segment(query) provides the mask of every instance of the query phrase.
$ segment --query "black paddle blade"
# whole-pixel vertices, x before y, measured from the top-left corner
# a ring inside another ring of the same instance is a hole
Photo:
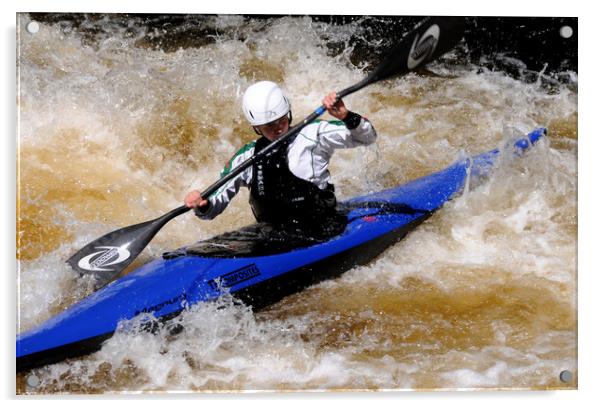
[[[173,218],[189,210],[189,208],[182,206],[156,219],[120,229],[107,234],[90,243],[76,253],[66,261],[71,267],[81,275],[91,274],[95,276],[98,286],[102,286],[110,282],[122,272],[140,253],[163,226]]]
[[[383,60],[369,77],[370,83],[397,75],[402,75],[421,67],[452,49],[461,39],[464,33],[464,17],[428,17],[416,26],[411,32],[407,34],[401,42],[387,52]]]

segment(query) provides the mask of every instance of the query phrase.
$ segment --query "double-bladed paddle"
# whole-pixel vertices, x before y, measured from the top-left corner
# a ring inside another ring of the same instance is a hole
[[[371,84],[394,76],[403,75],[423,66],[453,48],[460,40],[463,34],[464,20],[458,17],[429,17],[422,21],[402,39],[402,41],[388,51],[380,64],[364,79],[358,83],[337,93],[338,100]],[[140,253],[163,226],[172,219],[191,210],[185,206],[181,206],[156,219],[116,230],[88,244],[67,260],[68,264],[82,275],[87,274],[95,274],[97,286],[104,286],[121,273]],[[207,198],[258,160],[283,144],[286,140],[300,132],[305,126],[319,117],[327,110],[323,104],[302,121],[293,127],[281,137],[235,168],[229,173],[215,182],[201,193],[202,198]]]

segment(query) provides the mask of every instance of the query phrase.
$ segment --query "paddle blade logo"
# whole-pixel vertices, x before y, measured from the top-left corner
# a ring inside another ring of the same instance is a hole
[[[78,267],[90,271],[110,271],[113,269],[106,269],[105,267],[121,263],[130,257],[130,253],[125,247],[101,246],[95,248],[101,250],[88,255],[81,259],[78,263]]]
[[[433,54],[438,44],[440,33],[440,29],[438,25],[434,24],[427,30],[423,34],[418,41],[419,35],[416,35],[414,42],[408,56],[408,60],[407,65],[409,69],[413,69],[416,67]]]

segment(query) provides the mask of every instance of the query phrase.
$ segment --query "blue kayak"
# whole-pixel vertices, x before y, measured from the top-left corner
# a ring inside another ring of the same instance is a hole
[[[257,309],[273,303],[288,295],[325,279],[336,277],[350,268],[367,263],[403,237],[461,191],[469,177],[486,177],[499,154],[499,149],[494,150],[460,161],[440,171],[391,189],[351,199],[341,204],[349,220],[344,232],[326,241],[289,247],[259,240],[256,234],[245,234],[248,228],[219,236],[166,254],[108,285],[31,330],[17,335],[16,346],[17,372],[93,352],[99,349],[103,341],[111,337],[120,321],[131,319],[143,313],[151,313],[162,322],[175,317],[188,306],[200,302],[215,300],[226,291]],[[518,155],[547,133],[543,127],[514,142],[514,148]]]

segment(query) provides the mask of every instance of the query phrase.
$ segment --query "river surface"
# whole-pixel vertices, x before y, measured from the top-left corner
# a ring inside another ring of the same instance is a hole
[[[577,367],[577,73],[570,71],[520,73],[521,61],[508,59],[518,70],[495,70],[485,55],[479,64],[462,59],[470,51],[465,44],[422,71],[373,85],[346,98],[349,108],[369,118],[380,136],[374,146],[336,152],[330,167],[340,200],[397,185],[445,167],[460,158],[486,151],[540,126],[548,127],[548,136],[522,159],[502,161],[489,180],[445,205],[438,213],[371,263],[295,294],[258,313],[228,297],[219,302],[193,306],[176,319],[186,329],[177,335],[164,330],[156,334],[137,331],[127,324],[95,354],[36,369],[17,376],[18,393],[87,393],[157,391],[447,389],[527,389],[576,388]],[[134,17],[110,16],[45,19],[33,35],[25,29],[32,16],[18,14],[18,304],[17,333],[31,328],[93,292],[93,281],[79,277],[63,262],[88,242],[112,230],[156,217],[181,204],[187,190],[209,186],[236,149],[255,138],[240,109],[243,91],[254,81],[268,79],[281,83],[292,101],[294,122],[314,111],[327,91],[340,90],[363,79],[381,45],[373,30],[379,19],[339,24],[302,17],[254,19],[237,16],[191,16],[158,28]],[[138,267],[167,251],[253,222],[244,190],[219,218],[206,223],[189,214],[176,218],[158,234],[132,267]],[[573,371],[573,381],[565,384],[558,379],[561,370]],[[36,388],[25,385],[32,374],[40,381]]]

